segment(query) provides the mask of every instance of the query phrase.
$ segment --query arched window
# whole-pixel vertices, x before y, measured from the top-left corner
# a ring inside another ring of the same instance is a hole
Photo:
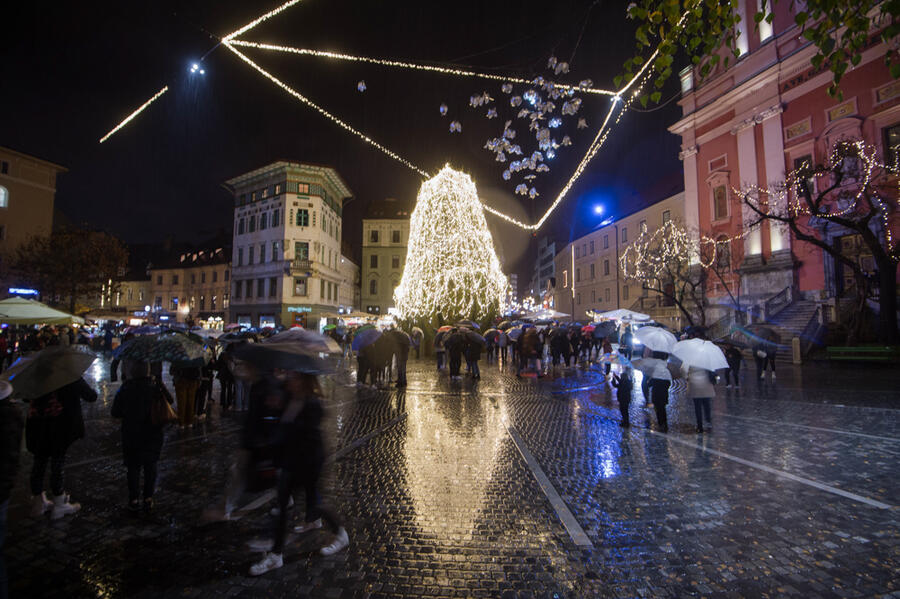
[[[377,280],[373,279],[372,279],[369,286],[370,290],[369,291],[370,295],[377,295]]]
[[[0,208],[7,208],[8,206],[9,194],[7,188],[0,186]]]

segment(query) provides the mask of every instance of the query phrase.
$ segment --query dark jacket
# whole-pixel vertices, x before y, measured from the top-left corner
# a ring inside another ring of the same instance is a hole
[[[480,360],[483,346],[480,342],[471,340],[466,340],[464,354],[467,361],[476,361]]]
[[[280,419],[284,409],[284,395],[280,386],[272,382],[267,377],[251,384],[248,408],[243,434],[242,443],[245,449],[252,450],[272,446],[276,440]]]
[[[35,455],[53,456],[65,452],[71,443],[84,437],[85,431],[81,401],[95,402],[98,395],[83,378],[74,382],[44,396],[31,401],[26,422],[26,445],[28,450]]]
[[[617,388],[617,397],[619,401],[630,401],[631,399],[633,388],[633,379],[631,375],[619,375],[617,374],[613,376],[612,385]]]
[[[18,405],[13,403],[8,399],[0,400],[0,504],[8,500],[18,471],[22,432],[24,424],[21,410]]]
[[[323,408],[319,398],[315,395],[305,398],[301,410],[292,421],[281,421],[280,426],[281,467],[292,472],[311,474],[319,471],[324,463],[324,448],[321,430],[321,423],[323,416]]]
[[[150,376],[126,380],[115,396],[111,411],[113,417],[122,419],[122,446],[125,457],[138,455],[155,459],[159,458],[163,442],[163,427],[152,424],[151,416],[151,406],[162,394],[156,382]]]

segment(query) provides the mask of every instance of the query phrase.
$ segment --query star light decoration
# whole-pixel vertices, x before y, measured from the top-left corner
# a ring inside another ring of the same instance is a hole
[[[317,50],[297,48],[235,39],[239,36],[297,4],[302,0],[290,0],[221,38],[221,45],[278,87],[348,132],[424,177],[430,176],[428,172],[315,103],[289,85],[268,72],[237,48],[244,47],[402,68],[455,76],[502,81],[504,93],[511,93],[513,83],[535,85],[535,80],[528,80],[517,77],[480,73],[461,69],[420,64],[404,61],[382,59]],[[607,139],[610,126],[618,123],[631,101],[638,96],[647,79],[647,72],[659,56],[658,47],[633,77],[619,90],[609,90],[555,83],[553,87],[568,93],[573,89],[592,94],[611,96],[613,100],[593,140],[570,178],[538,221],[528,224],[487,205],[482,206],[484,210],[522,229],[533,231],[538,230],[566,197],[569,191]],[[103,137],[100,142],[105,141],[137,116],[169,88],[165,87]],[[551,58],[548,65],[556,75],[568,73],[568,64]],[[461,123],[455,120],[451,125],[451,132],[461,133]],[[673,29],[682,27],[689,13],[685,12]],[[586,120],[582,117],[578,122],[577,129],[588,128]],[[575,104],[564,105],[565,110],[578,112]],[[537,104],[536,92],[527,96]],[[521,98],[514,97],[510,100],[521,104]],[[532,181],[534,176],[526,175],[524,179]],[[530,115],[520,111],[522,119]],[[535,117],[535,121],[541,121],[542,117]],[[630,97],[631,88],[636,88]]]
[[[407,257],[402,279],[395,291],[394,300],[401,318],[421,322],[452,321],[463,318],[482,320],[498,312],[504,300],[508,285],[500,265],[474,182],[469,176],[446,165],[436,176],[422,183],[411,218]]]

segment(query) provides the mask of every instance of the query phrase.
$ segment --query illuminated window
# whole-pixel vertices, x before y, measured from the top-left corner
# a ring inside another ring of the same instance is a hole
[[[8,189],[0,185],[0,208],[8,208],[9,194]]]
[[[307,296],[307,278],[294,278],[294,290],[293,292],[294,296]]]
[[[671,215],[669,210],[665,210],[662,214],[662,224],[664,225],[671,221]]]
[[[718,185],[713,190],[714,216],[715,221],[727,218],[728,216],[727,190],[725,185]]]

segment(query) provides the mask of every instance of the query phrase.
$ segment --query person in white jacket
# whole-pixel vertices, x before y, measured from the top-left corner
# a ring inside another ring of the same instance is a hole
[[[693,399],[697,426],[696,433],[705,433],[703,422],[706,422],[706,432],[711,428],[711,402],[716,394],[715,389],[716,375],[712,371],[692,366],[688,369],[682,368],[686,375],[688,386],[687,396]]]

